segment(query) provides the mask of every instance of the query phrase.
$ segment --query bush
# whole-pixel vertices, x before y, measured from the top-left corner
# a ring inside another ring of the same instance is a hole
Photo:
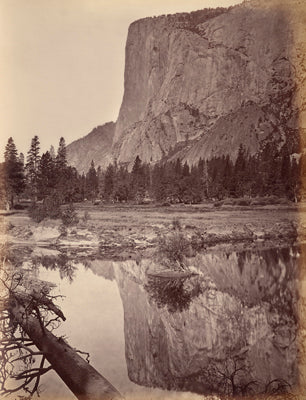
[[[23,210],[27,208],[27,207],[23,205],[18,203],[19,204],[15,204],[13,208],[16,210]]]
[[[214,205],[215,207],[226,206],[249,206],[251,202],[251,199],[242,197],[243,198],[227,198],[221,201],[215,202]]]
[[[253,206],[261,205],[265,205],[268,203],[262,198],[258,199],[255,199],[251,201],[250,205]]]
[[[30,207],[28,213],[31,219],[32,218],[35,222],[39,222],[38,223],[45,219],[47,217],[45,208],[40,204],[38,205],[34,202],[33,202]]]
[[[68,232],[67,231],[67,227],[65,225],[61,225],[60,224],[59,229],[61,235],[59,236],[63,237],[66,237]]]
[[[228,199],[224,199],[222,204],[225,205],[233,205],[233,199],[231,198],[226,198]]]
[[[250,199],[242,198],[238,199],[237,199],[235,203],[235,205],[244,206],[249,206],[251,202]]]
[[[52,195],[45,198],[45,200],[40,204],[33,202],[30,207],[28,212],[30,217],[36,222],[40,222],[46,218],[56,219],[61,217],[61,213],[60,202],[57,196],[56,195]]]
[[[84,211],[84,214],[82,218],[83,222],[86,222],[91,219],[89,212],[87,211],[88,210]]]
[[[267,203],[265,204],[278,204],[279,202],[279,197],[274,195],[270,195],[272,196],[269,196],[265,198]]]
[[[158,249],[158,254],[161,261],[165,261],[172,267],[179,266],[180,268],[184,268],[184,264],[185,258],[189,255],[191,250],[189,241],[186,239],[182,233],[178,232],[168,236],[163,236],[159,238]]]
[[[46,217],[53,219],[56,219],[61,217],[61,203],[58,195],[54,194],[53,195],[46,197],[43,202],[43,208],[45,209]]]
[[[288,199],[286,198],[280,198],[279,200],[279,204],[284,205],[288,205],[289,203]]]
[[[179,230],[179,232],[182,228],[181,223],[179,219],[180,218],[174,217],[172,221],[172,224],[173,230]]]
[[[12,229],[16,226],[14,225],[13,225],[10,221],[7,225],[7,231],[13,230]]]
[[[71,204],[70,202],[69,206],[64,208],[61,215],[62,222],[64,226],[70,226],[75,225],[79,222],[75,208],[72,202]]]
[[[263,197],[259,197],[254,199],[251,201],[251,205],[260,205],[264,206],[265,205],[284,204],[288,204],[288,200],[284,198],[280,198],[272,195],[272,196]]]

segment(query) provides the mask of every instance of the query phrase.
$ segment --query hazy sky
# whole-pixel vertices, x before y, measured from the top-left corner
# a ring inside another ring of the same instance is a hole
[[[129,24],[137,19],[149,16],[196,10],[207,7],[230,6],[243,0],[11,0],[0,0],[0,118],[1,160],[6,142],[11,135],[14,139],[18,150],[27,153],[33,135],[39,135],[42,151],[47,151],[52,143],[56,149],[60,136],[64,137],[67,143],[86,135],[96,126],[117,118],[123,94],[124,58],[126,38]]]

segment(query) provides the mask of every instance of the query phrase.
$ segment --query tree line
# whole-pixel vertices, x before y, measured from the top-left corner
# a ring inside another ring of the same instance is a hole
[[[237,198],[243,197],[270,196],[284,197],[292,201],[300,200],[301,186],[301,174],[306,175],[306,170],[301,169],[302,160],[290,155],[285,149],[278,151],[271,145],[267,145],[263,151],[256,155],[249,155],[244,146],[240,145],[237,158],[234,162],[229,156],[215,157],[209,160],[200,159],[197,164],[190,166],[187,162],[183,163],[179,160],[158,163],[152,166],[142,162],[137,155],[131,172],[122,166],[119,167],[116,163],[112,164],[99,176],[98,181],[102,189],[101,193],[104,198],[116,201],[127,201],[132,200],[140,202],[150,199],[160,202],[179,203],[199,203],[205,200],[221,200],[228,197]]]
[[[34,202],[45,199],[50,196],[58,198],[61,203],[65,203],[82,199],[79,189],[79,175],[76,169],[67,164],[66,149],[65,139],[61,137],[56,155],[52,145],[50,150],[40,155],[40,142],[37,134],[31,141],[30,149],[27,154],[26,161],[23,153],[18,154],[13,138],[9,137],[4,154],[4,161],[0,166],[0,174],[1,180],[0,184],[1,194],[1,203],[7,204],[12,209],[21,196]]]
[[[0,184],[2,205],[6,202],[12,208],[20,197],[29,199],[34,203],[38,201],[48,201],[51,197],[61,204],[83,201],[85,199],[95,201],[99,199],[108,202],[134,202],[141,203],[151,201],[175,203],[198,203],[206,199],[221,200],[228,197],[250,197],[272,195],[295,201],[300,199],[302,177],[306,175],[304,156],[294,157],[284,148],[279,151],[272,145],[267,144],[263,150],[255,155],[250,155],[241,144],[235,162],[229,156],[215,157],[209,160],[200,159],[197,164],[190,166],[187,162],[183,163],[180,159],[153,164],[145,163],[137,155],[131,170],[125,165],[120,165],[115,161],[104,170],[100,167],[96,168],[93,160],[87,173],[79,174],[75,167],[68,165],[65,139],[61,137],[56,154],[53,146],[40,156],[40,144],[38,136],[34,136],[26,158],[18,152],[13,139],[9,137],[4,154],[4,161],[0,166]]]

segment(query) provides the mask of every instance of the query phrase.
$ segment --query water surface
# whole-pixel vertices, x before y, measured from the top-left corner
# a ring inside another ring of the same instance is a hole
[[[151,260],[116,262],[97,260],[86,262],[86,266],[63,257],[58,263],[47,262],[36,263],[38,278],[57,284],[54,292],[66,296],[59,303],[67,319],[54,333],[65,336],[71,346],[90,353],[90,363],[125,396],[157,398],[165,397],[164,391],[176,398],[200,398],[202,394],[217,393],[243,395],[268,391],[286,391],[297,383],[297,349],[296,344],[297,322],[296,305],[298,297],[297,286],[299,249],[286,248],[261,251],[256,250],[237,253],[218,252],[200,255],[191,261],[193,271],[198,272],[194,276],[176,279],[163,278],[146,274],[157,269]],[[44,377],[45,394],[51,393],[55,396],[69,395],[69,391],[54,373]]]

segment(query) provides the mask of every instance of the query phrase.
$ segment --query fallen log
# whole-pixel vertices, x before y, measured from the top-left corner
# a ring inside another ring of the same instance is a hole
[[[27,293],[23,291],[16,291],[10,294],[12,295],[20,305],[27,305],[27,306],[33,302],[34,299],[35,303],[41,307],[41,306],[45,306],[46,308],[64,321],[66,320],[65,316],[64,315],[60,309],[53,303],[53,301],[46,296],[34,290],[30,293]]]
[[[9,310],[12,317],[22,328],[36,346],[42,353],[63,381],[79,400],[102,400],[123,399],[123,397],[111,383],[99,373],[86,361],[62,338],[57,337],[47,329],[41,325],[40,321],[34,315],[28,315],[25,308],[14,298],[12,298],[10,304]]]

